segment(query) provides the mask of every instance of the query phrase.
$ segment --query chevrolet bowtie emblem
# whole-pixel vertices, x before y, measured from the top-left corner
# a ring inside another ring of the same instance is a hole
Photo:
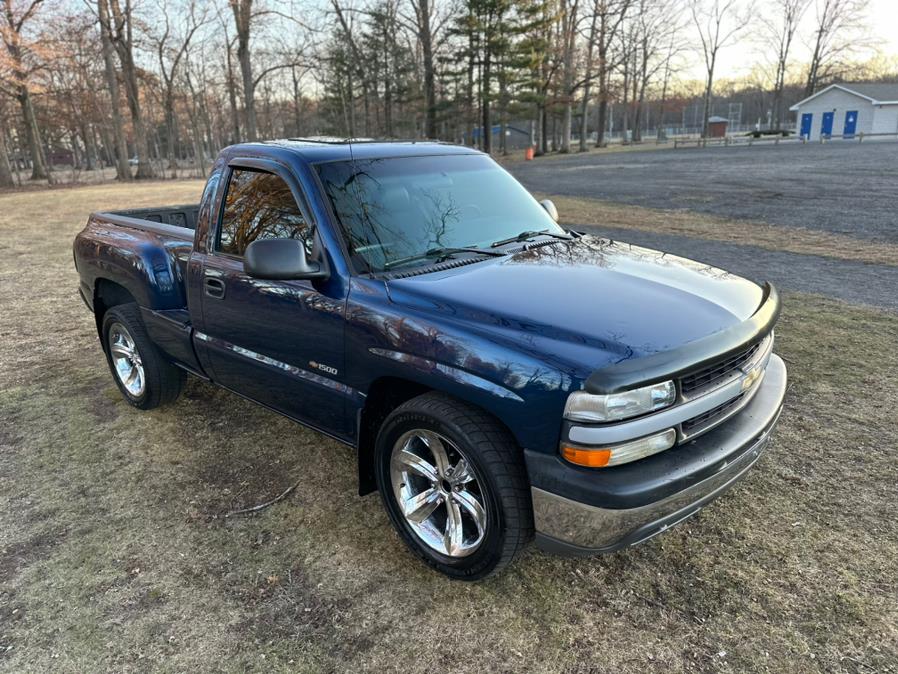
[[[759,378],[762,372],[761,368],[756,367],[746,372],[741,385],[741,389],[743,392],[752,388]]]

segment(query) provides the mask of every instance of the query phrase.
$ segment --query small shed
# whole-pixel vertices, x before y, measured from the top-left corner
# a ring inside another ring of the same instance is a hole
[[[708,120],[708,137],[715,138],[726,138],[727,128],[729,121],[728,119],[720,116],[711,116]]]
[[[790,111],[796,113],[800,136],[811,141],[833,137],[853,138],[857,134],[898,134],[898,83],[839,83],[830,85],[790,107]]]

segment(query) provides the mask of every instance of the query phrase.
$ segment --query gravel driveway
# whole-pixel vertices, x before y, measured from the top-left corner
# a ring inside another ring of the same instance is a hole
[[[898,142],[888,141],[856,143],[838,141],[826,144],[794,144],[628,152],[594,155],[573,155],[569,158],[516,163],[508,169],[532,191],[600,199],[655,208],[692,210],[732,218],[758,220],[774,224],[819,229],[874,241],[898,243]]]

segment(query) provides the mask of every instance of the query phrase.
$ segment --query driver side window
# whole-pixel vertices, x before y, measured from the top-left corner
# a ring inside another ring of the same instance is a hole
[[[308,254],[312,251],[312,228],[301,212],[287,183],[277,175],[268,172],[250,169],[234,168],[230,174],[215,250],[222,253],[242,257],[248,245],[256,240],[271,238],[286,238],[302,240]]]

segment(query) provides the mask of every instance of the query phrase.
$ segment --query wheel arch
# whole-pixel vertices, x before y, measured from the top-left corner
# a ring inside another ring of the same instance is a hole
[[[377,490],[374,474],[374,453],[377,434],[383,422],[394,409],[411,399],[429,392],[437,392],[475,407],[487,414],[499,424],[520,447],[519,439],[497,409],[479,396],[475,398],[443,386],[439,380],[425,384],[419,381],[395,376],[383,376],[374,380],[368,390],[364,405],[359,411],[357,425],[357,460],[359,495],[364,496]],[[523,449],[521,456],[523,462]]]
[[[93,305],[96,327],[102,342],[102,328],[103,318],[108,310],[119,305],[131,303],[136,303],[136,299],[130,291],[122,285],[114,281],[102,277],[97,279],[94,285],[93,300]]]

